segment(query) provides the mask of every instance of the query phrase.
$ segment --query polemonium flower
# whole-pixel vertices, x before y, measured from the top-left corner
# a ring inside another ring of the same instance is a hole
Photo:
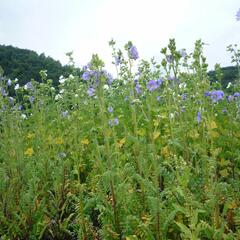
[[[181,56],[181,57],[185,58],[187,55],[186,50],[185,49],[181,49],[178,51]]]
[[[184,102],[187,98],[187,93],[183,93],[185,94],[182,94],[182,99]]]
[[[61,111],[61,116],[64,118],[68,116],[69,112],[67,110],[62,112]]]
[[[236,98],[240,96],[240,93],[238,92],[237,92],[232,95]]]
[[[211,96],[211,92],[207,91],[204,93],[205,98],[206,97],[207,97]]]
[[[7,94],[7,93],[5,89],[3,88],[1,88],[1,93],[3,97],[8,95]]]
[[[168,63],[172,63],[173,61],[173,56],[172,55],[168,55],[167,54],[166,59]]]
[[[111,113],[113,112],[113,107],[111,106],[108,107],[108,112]]]
[[[224,95],[224,92],[220,90],[213,90],[211,93],[211,98],[213,102],[217,102],[222,99],[223,99]]]
[[[7,87],[8,85],[10,87],[12,83],[11,79],[8,79],[7,83]]]
[[[26,90],[30,90],[33,91],[34,89],[34,87],[32,83],[31,82],[27,82],[24,86],[25,91]]]
[[[139,58],[139,55],[136,47],[135,46],[131,46],[129,50],[130,56],[130,58],[135,60]]]
[[[115,65],[118,66],[121,62],[121,58],[118,56],[113,57],[115,58]]]
[[[14,104],[14,98],[13,97],[9,97],[9,103],[12,107]]]
[[[62,84],[67,80],[62,76],[60,76],[59,80],[60,84]]]
[[[236,14],[236,20],[239,21],[240,21],[240,7]]]
[[[91,77],[91,73],[89,71],[85,71],[82,76],[82,78],[84,81],[88,81]]]
[[[136,89],[137,94],[141,94],[141,90],[139,82],[137,80],[135,87],[135,91]]]
[[[231,95],[227,96],[227,98],[228,102],[232,102],[234,100],[234,96],[232,95]]]
[[[153,91],[157,89],[159,87],[159,83],[158,85],[157,81],[153,80],[150,80],[147,84],[147,88],[149,91]]]
[[[117,118],[115,118],[113,122],[114,122],[114,125],[118,125],[119,123],[119,119]]]
[[[14,90],[18,90],[20,86],[18,85],[20,84],[16,84],[14,88]]]
[[[92,87],[90,87],[87,91],[87,92],[90,97],[94,96],[95,92],[95,89]]]
[[[29,100],[32,105],[35,99],[35,97],[34,96],[30,96],[29,99]]]
[[[104,74],[107,79],[108,84],[111,85],[113,81],[113,76],[109,73],[106,71],[104,71]]]
[[[157,96],[157,101],[160,101],[161,99],[161,97],[159,96]]]
[[[198,125],[201,121],[201,115],[200,111],[198,111],[197,115],[197,119]]]

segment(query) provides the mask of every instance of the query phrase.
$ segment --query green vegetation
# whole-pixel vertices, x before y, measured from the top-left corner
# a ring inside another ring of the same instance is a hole
[[[220,81],[222,75],[216,65],[217,83],[211,84],[208,76],[206,59],[203,55],[203,44],[201,40],[196,41],[194,52],[188,55],[184,50],[177,50],[175,39],[170,39],[168,46],[162,49],[162,62],[139,60],[137,48],[130,42],[126,43],[124,51],[118,50],[114,41],[110,42],[117,73],[115,80],[104,67],[104,63],[97,55],[93,55],[90,63],[85,66],[83,74],[71,76],[61,79],[57,91],[45,72],[41,71],[41,81],[28,81],[24,86],[0,76],[0,232],[1,240],[63,240],[99,240],[238,240],[240,234],[240,78],[234,79],[230,93],[225,92]],[[16,90],[14,97],[9,96],[9,90]]]

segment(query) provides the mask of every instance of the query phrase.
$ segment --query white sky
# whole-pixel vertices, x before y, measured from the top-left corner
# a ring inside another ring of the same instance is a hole
[[[159,58],[161,48],[166,46],[169,38],[176,38],[178,48],[186,48],[188,53],[193,50],[195,40],[200,38],[211,45],[205,47],[205,54],[211,69],[216,62],[224,66],[231,65],[229,55],[226,51],[226,46],[232,43],[240,43],[240,22],[236,21],[235,15],[240,6],[240,0],[118,0],[0,0],[0,44],[10,45],[42,52],[60,61],[64,64],[67,63],[66,52],[73,51],[76,64],[80,67],[90,60],[92,53],[98,53],[108,66],[111,62],[111,51],[107,44],[112,38],[117,41],[117,46],[122,48],[127,41],[131,40],[139,51],[140,58],[149,59],[154,56]]]

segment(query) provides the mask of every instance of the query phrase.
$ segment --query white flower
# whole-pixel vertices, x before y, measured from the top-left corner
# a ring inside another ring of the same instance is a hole
[[[56,100],[62,99],[62,96],[59,94],[58,93],[55,97],[55,101]]]
[[[64,93],[65,89],[61,89],[59,92],[60,94]]]
[[[230,82],[229,82],[226,88],[229,89],[227,88],[231,88],[229,87],[233,84]]]
[[[26,114],[21,114],[21,118],[24,119],[28,118],[27,117]]]
[[[14,88],[16,90],[20,89],[19,88],[19,84],[16,84]]]
[[[78,97],[80,96],[77,94],[75,94],[76,99]]]

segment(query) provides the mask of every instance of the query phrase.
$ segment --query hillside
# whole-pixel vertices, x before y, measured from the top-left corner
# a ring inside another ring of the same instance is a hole
[[[37,81],[41,80],[39,74],[40,70],[47,70],[48,78],[53,80],[53,84],[56,85],[58,84],[58,80],[61,75],[67,76],[73,72],[73,67],[66,65],[64,66],[59,62],[48,56],[43,53],[39,55],[34,51],[25,49],[21,49],[16,47],[10,46],[0,45],[0,65],[4,71],[4,75],[12,79],[18,78],[20,84],[23,85],[31,79],[35,79]],[[79,69],[74,69],[77,70]]]

